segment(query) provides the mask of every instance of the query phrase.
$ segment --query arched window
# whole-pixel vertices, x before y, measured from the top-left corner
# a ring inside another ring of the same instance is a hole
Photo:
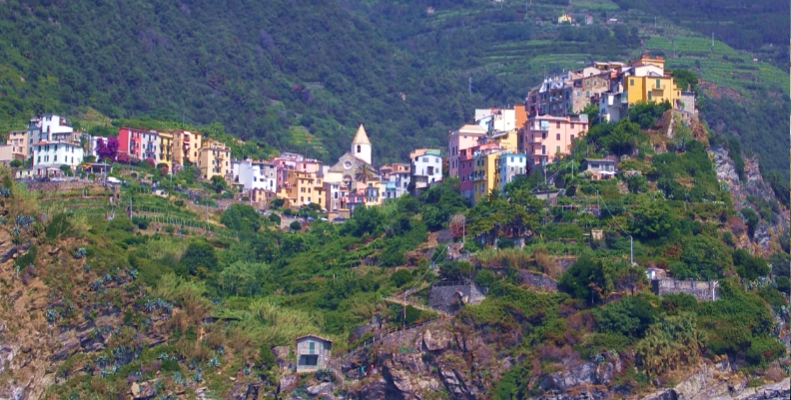
[[[357,153],[360,153],[361,151],[361,146],[359,145],[357,145],[356,149]]]

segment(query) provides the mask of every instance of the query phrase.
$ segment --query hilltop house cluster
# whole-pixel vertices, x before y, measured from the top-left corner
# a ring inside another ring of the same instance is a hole
[[[475,203],[496,189],[502,189],[516,177],[569,154],[573,140],[585,135],[589,128],[588,114],[582,113],[591,103],[599,106],[599,118],[613,122],[625,117],[628,107],[640,101],[653,102],[669,101],[675,108],[694,112],[695,102],[694,94],[678,88],[671,74],[665,71],[663,58],[643,56],[628,63],[614,62],[595,62],[581,69],[547,79],[528,92],[524,103],[508,108],[475,109],[474,123],[465,124],[448,135],[447,160],[439,149],[425,148],[412,150],[408,163],[392,163],[373,168],[372,144],[363,126],[359,126],[347,152],[331,165],[293,153],[283,153],[268,160],[234,159],[227,143],[204,137],[201,133],[182,130],[158,131],[125,127],[119,128],[117,153],[130,160],[146,160],[170,171],[177,171],[185,165],[194,165],[204,181],[219,177],[241,190],[253,203],[265,203],[278,197],[289,207],[317,204],[332,217],[348,217],[355,207],[375,205],[407,193],[413,194],[443,180],[443,174],[459,178],[461,194]],[[87,155],[97,157],[101,138],[75,131],[65,118],[55,115],[45,115],[30,120],[27,130],[9,132],[5,146],[0,146],[0,161],[32,160],[32,168],[17,171],[18,177],[41,177],[59,174],[64,165],[72,168],[83,165]],[[581,166],[594,179],[605,179],[615,174],[616,159],[586,159]]]
[[[584,136],[589,128],[588,114],[582,113],[589,105],[598,105],[600,119],[614,123],[625,117],[628,107],[640,101],[661,103],[667,101],[676,109],[695,113],[695,94],[678,88],[671,73],[664,70],[664,58],[643,56],[628,63],[616,62],[595,62],[581,69],[570,71],[564,75],[546,79],[539,85],[529,91],[524,104],[514,105],[512,109],[498,108],[475,110],[475,123],[466,124],[448,134],[448,176],[459,177],[461,194],[475,203],[496,189],[501,190],[518,175],[529,173],[536,166],[540,167],[570,153],[573,140]],[[616,173],[617,158],[585,159],[580,168],[593,179],[607,179]]]
[[[264,203],[278,197],[289,207],[317,204],[332,217],[348,217],[355,207],[381,204],[385,199],[398,197],[405,193],[413,193],[443,180],[443,160],[439,149],[422,148],[411,151],[409,163],[395,163],[382,165],[377,171],[372,164],[372,144],[364,128],[360,124],[348,150],[334,165],[323,165],[320,161],[292,153],[283,153],[268,160],[234,159],[226,143],[204,137],[201,133],[182,130],[157,131],[127,127],[121,127],[116,138],[118,142],[117,154],[131,161],[147,161],[169,171],[177,171],[185,165],[195,165],[201,178],[208,181],[215,177],[222,177],[232,186],[239,187],[254,203]],[[45,115],[29,120],[28,129],[8,133],[5,147],[0,145],[0,161],[9,163],[13,160],[32,160],[32,168],[16,170],[17,178],[32,178],[62,175],[63,165],[71,168],[104,165],[100,163],[85,163],[87,155],[99,159],[98,148],[109,138],[93,137],[86,133],[75,131],[66,118],[55,115]]]

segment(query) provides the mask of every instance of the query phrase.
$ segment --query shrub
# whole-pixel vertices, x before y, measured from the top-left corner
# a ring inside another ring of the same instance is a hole
[[[259,357],[258,361],[260,366],[262,370],[268,370],[272,368],[276,363],[276,359],[274,354],[271,349],[271,347],[267,344],[262,344],[259,350]]]
[[[63,213],[59,213],[54,216],[47,226],[45,231],[47,239],[53,240],[59,237],[63,237],[68,235],[72,233],[72,228],[71,224],[68,219],[67,215]]]
[[[301,230],[301,226],[300,222],[295,220],[294,222],[293,220],[289,226],[292,231],[297,231]]]
[[[132,221],[132,223],[138,227],[139,229],[143,229],[143,230],[148,228],[148,220],[142,217],[137,216],[133,216]]]
[[[759,337],[752,340],[749,348],[746,352],[746,359],[750,364],[764,368],[767,366],[768,362],[778,359],[785,353],[785,346],[776,339],[772,337]]]
[[[393,273],[390,277],[390,281],[398,287],[401,287],[412,280],[412,275],[409,270],[405,269],[399,269]]]
[[[643,298],[638,296],[626,296],[621,299],[593,311],[594,315],[597,319],[599,331],[620,334],[626,336],[638,338],[642,338],[648,328],[655,320],[657,316],[657,312],[649,302]]]

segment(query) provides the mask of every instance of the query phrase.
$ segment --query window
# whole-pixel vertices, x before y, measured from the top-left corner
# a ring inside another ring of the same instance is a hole
[[[651,101],[652,99],[652,93],[650,92],[648,92],[648,100]]]
[[[570,136],[570,140],[573,141],[575,137],[574,134],[571,134]]]
[[[361,146],[359,145],[357,145],[356,150],[357,153],[361,153]]]
[[[315,355],[315,342],[309,342],[309,354],[313,355],[314,353]]]
[[[591,95],[590,96],[590,91],[586,91],[586,97],[590,97]]]
[[[561,136],[558,132],[558,134],[556,134],[556,140],[559,140],[557,141],[561,140]]]
[[[560,152],[560,146],[556,146],[556,154],[559,154]]]
[[[542,145],[542,153],[540,154],[545,155],[546,153],[546,146],[544,145]]]
[[[630,86],[634,86],[635,85],[634,83],[634,79],[630,79]]]
[[[660,79],[656,79],[656,88],[660,88]]]

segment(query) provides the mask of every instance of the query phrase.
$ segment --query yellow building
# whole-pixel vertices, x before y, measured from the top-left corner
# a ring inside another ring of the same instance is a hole
[[[574,22],[573,18],[569,15],[565,13],[559,17],[558,20],[558,24],[560,24],[564,22],[572,23]]]
[[[671,105],[675,104],[676,100],[681,98],[682,89],[678,88],[671,74],[664,72],[664,61],[663,57],[652,57],[644,55],[637,59],[630,61],[630,71],[624,77],[624,84],[626,88],[628,105],[632,105],[640,101],[661,103],[665,101],[670,101]]]
[[[22,130],[9,132],[7,136],[6,145],[12,147],[12,153],[15,158],[25,160],[32,156],[32,142],[28,130]]]
[[[502,150],[498,148],[482,149],[474,158],[473,188],[474,196],[474,200],[476,203],[482,199],[486,199],[494,188],[499,188],[498,171],[498,166],[497,161]]]
[[[215,176],[219,176],[225,178],[230,171],[230,149],[223,143],[211,140],[207,140],[197,152],[197,166],[201,173],[202,179],[209,180]]]
[[[301,171],[293,169],[288,169],[283,185],[278,190],[277,197],[287,201],[289,207],[299,207],[313,203],[325,208],[325,191],[323,178],[315,172],[309,171]]]
[[[518,129],[512,129],[512,130],[505,132],[496,133],[491,136],[491,140],[499,145],[503,149],[509,152],[517,152],[518,148]]]
[[[198,157],[198,153],[203,144],[203,135],[199,132],[193,132],[182,130],[174,130],[168,132],[173,135],[172,156],[172,162],[179,165],[185,165],[185,160],[194,164],[197,163]]]
[[[640,101],[661,103],[667,100],[672,106],[676,100],[681,98],[681,89],[677,87],[672,76],[625,76],[627,91],[627,101],[630,106]]]
[[[172,168],[173,154],[173,144],[174,134],[167,132],[159,132],[158,136],[160,141],[159,146],[159,153],[157,159],[157,164],[163,163],[167,165],[169,172]]]

